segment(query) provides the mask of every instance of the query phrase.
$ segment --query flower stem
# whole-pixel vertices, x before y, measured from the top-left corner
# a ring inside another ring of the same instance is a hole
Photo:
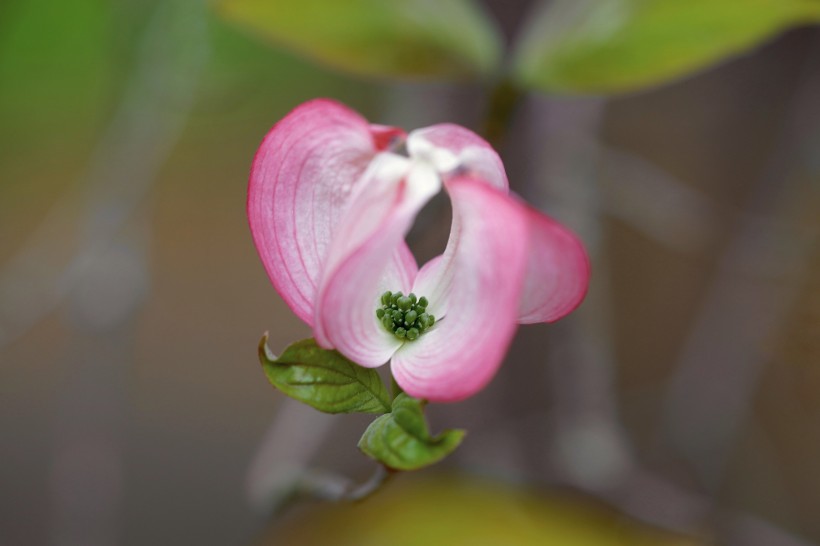
[[[280,504],[275,512],[281,512],[286,507],[300,499],[308,498],[332,502],[361,502],[379,490],[396,472],[379,463],[369,478],[360,484],[353,483],[348,479],[340,475],[308,470],[295,484],[289,495]]]
[[[490,94],[481,133],[493,147],[497,149],[504,137],[524,94],[513,82],[503,77],[493,88]]]
[[[376,492],[394,476],[398,472],[379,464],[372,475],[364,482],[347,491],[343,497],[337,500],[356,502],[364,500]]]

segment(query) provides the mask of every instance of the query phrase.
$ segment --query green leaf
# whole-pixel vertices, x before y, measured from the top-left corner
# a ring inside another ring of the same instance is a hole
[[[278,358],[271,354],[267,346],[267,334],[259,343],[259,357],[268,378],[272,385],[287,395],[326,413],[375,413],[379,414],[391,411],[391,403],[390,398],[379,376],[375,370],[359,366],[335,351],[322,349],[312,338],[295,342],[285,349],[284,353]]]
[[[500,59],[501,45],[495,25],[472,0],[221,0],[217,7],[223,16],[244,26],[263,38],[334,68],[360,75],[385,77],[416,78],[444,77],[455,78],[489,73],[496,68]]]
[[[423,413],[423,402],[401,392],[394,400],[392,413],[377,418],[366,430],[358,444],[360,449],[367,455],[392,469],[401,470],[415,470],[437,462],[455,450],[462,440],[465,433],[463,430],[447,430],[435,438],[430,435]]]
[[[523,33],[515,53],[513,70],[519,85],[550,92],[604,93],[629,91],[678,78],[747,49],[791,26],[820,21],[820,3],[816,0],[556,0],[542,6]]]

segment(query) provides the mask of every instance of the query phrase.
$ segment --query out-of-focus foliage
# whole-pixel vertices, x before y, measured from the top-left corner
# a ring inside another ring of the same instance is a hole
[[[820,20],[820,2],[813,0],[556,0],[544,4],[523,33],[515,57],[514,74],[523,86],[550,92],[577,93],[606,93],[627,91],[658,84],[681,76],[744,50],[786,28]]]
[[[66,140],[54,131],[55,127],[69,126],[75,140],[99,123],[101,116],[100,106],[110,91],[111,82],[109,69],[112,64],[110,32],[111,22],[109,3],[103,0],[80,0],[59,3],[46,0],[30,0],[3,6],[0,22],[0,129],[0,141],[7,150],[29,136],[35,136],[41,140]]]
[[[359,448],[366,454],[393,469],[402,470],[415,470],[438,462],[456,449],[461,442],[465,434],[463,430],[448,430],[435,437],[431,436],[424,416],[422,401],[400,393],[393,402],[392,412],[376,419],[366,430],[359,443]]]
[[[223,0],[218,6],[219,12],[263,37],[337,69],[360,75],[405,78],[438,78],[451,79],[492,72],[500,58],[500,40],[492,23],[471,0],[297,0]]]
[[[391,410],[390,398],[378,374],[374,369],[361,367],[352,362],[336,351],[322,349],[312,338],[295,342],[286,348],[282,355],[277,358],[267,349],[267,335],[262,338],[259,347],[259,357],[269,381],[278,389],[289,396],[326,413],[385,413]]]
[[[290,521],[287,526],[275,528],[270,534],[270,541],[259,544],[282,544],[352,546],[425,546],[441,544],[452,546],[695,546],[695,541],[654,531],[603,509],[597,509],[585,503],[527,493],[510,486],[445,478],[438,475],[437,479],[393,484],[363,504],[330,506],[309,512]]]

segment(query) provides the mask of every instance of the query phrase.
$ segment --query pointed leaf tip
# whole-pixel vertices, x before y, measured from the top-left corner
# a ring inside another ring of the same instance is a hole
[[[266,331],[263,335],[259,343],[258,348],[258,352],[260,363],[264,365],[268,361],[273,361],[277,359],[276,355],[271,351],[267,344],[269,336],[269,332]]]
[[[362,367],[348,360],[336,351],[321,349],[312,338],[293,343],[277,358],[267,349],[267,335],[262,338],[259,347],[259,356],[267,377],[273,386],[287,395],[325,413],[369,413],[382,414],[391,410],[391,399],[377,372],[372,369]]]

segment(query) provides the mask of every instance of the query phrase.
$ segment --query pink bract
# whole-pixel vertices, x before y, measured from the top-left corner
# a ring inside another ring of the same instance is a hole
[[[395,380],[409,395],[436,401],[457,401],[476,393],[486,385],[498,369],[519,323],[553,322],[572,311],[583,300],[589,281],[589,263],[581,242],[564,227],[510,195],[503,165],[495,151],[481,137],[462,127],[450,124],[435,125],[406,134],[399,129],[371,124],[351,109],[327,99],[316,99],[296,108],[269,131],[255,157],[250,177],[247,208],[253,240],[272,283],[297,316],[310,325],[320,346],[337,350],[361,366],[376,367],[391,361]],[[453,203],[453,224],[445,252],[419,269],[404,239],[421,208],[444,187]],[[382,292],[413,292],[430,300],[428,311],[438,317],[435,326],[414,341],[401,340],[385,329],[375,314]]]

